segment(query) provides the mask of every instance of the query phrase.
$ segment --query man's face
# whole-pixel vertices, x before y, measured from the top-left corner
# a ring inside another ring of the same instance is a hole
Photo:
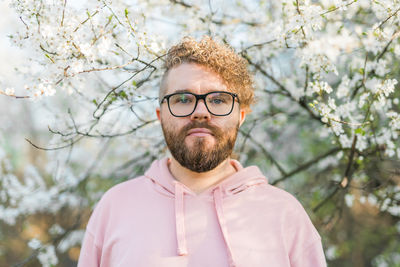
[[[160,109],[157,109],[157,115],[160,120],[167,145],[173,157],[184,167],[196,172],[205,172],[213,169],[231,155],[234,145],[239,127],[244,120],[245,116],[245,112],[239,108],[239,103],[235,100],[232,112],[226,116],[215,116],[209,113],[203,100],[199,100],[194,112],[190,115],[185,117],[176,117],[171,114],[168,108],[168,105],[165,100],[161,105]],[[208,69],[200,65],[192,63],[185,63],[169,70],[169,72],[164,82],[165,95],[171,94],[180,91],[190,92],[196,94],[203,94],[214,91],[229,91],[226,85],[219,75]]]

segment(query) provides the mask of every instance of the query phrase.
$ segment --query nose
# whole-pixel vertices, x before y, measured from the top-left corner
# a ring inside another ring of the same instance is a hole
[[[211,115],[207,109],[207,108],[203,99],[199,99],[196,107],[194,111],[190,116],[191,120],[209,120],[211,117]]]

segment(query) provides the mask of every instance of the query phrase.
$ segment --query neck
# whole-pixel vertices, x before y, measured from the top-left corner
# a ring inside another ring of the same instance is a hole
[[[194,172],[182,166],[172,157],[169,164],[170,173],[175,177],[175,179],[182,183],[189,188],[194,192],[198,194],[204,191],[214,185],[218,183],[226,178],[236,172],[236,170],[230,162],[231,158],[228,158],[222,162],[215,168],[207,172],[197,173],[199,172]]]

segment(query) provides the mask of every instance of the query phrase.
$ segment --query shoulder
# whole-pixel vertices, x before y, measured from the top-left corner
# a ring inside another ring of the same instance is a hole
[[[132,203],[135,199],[140,198],[144,195],[146,190],[147,186],[148,179],[144,176],[140,176],[135,178],[134,178],[121,183],[115,185],[106,191],[98,202],[95,206],[93,213],[97,213],[101,211],[103,213],[109,210],[116,208],[118,209],[127,203]]]
[[[101,198],[95,206],[92,213],[88,224],[88,228],[94,228],[94,225],[97,224],[106,222],[116,213],[123,211],[126,205],[128,205],[131,203],[135,203],[135,199],[139,197],[139,192],[141,195],[145,194],[146,183],[148,179],[144,176],[139,176],[139,177],[128,180],[119,184],[115,185],[105,192]]]
[[[259,196],[270,205],[278,205],[282,208],[291,209],[303,209],[303,207],[296,197],[290,193],[282,189],[272,185],[268,184],[263,184],[263,185],[259,187],[257,191],[257,195]]]
[[[265,187],[266,192],[275,203],[279,203],[275,206],[281,211],[282,219],[282,224],[286,231],[288,239],[295,238],[292,240],[299,240],[304,237],[308,237],[311,243],[321,239],[310,218],[305,209],[298,199],[295,196],[288,192],[275,186],[269,184]]]
[[[260,204],[264,206],[270,214],[274,214],[279,217],[282,224],[286,226],[287,229],[302,227],[309,227],[313,228],[311,220],[303,206],[295,196],[288,192],[275,186],[268,184],[266,184],[258,188],[257,197],[262,200]]]
[[[121,201],[136,197],[140,194],[141,196],[147,187],[148,179],[144,176],[139,176],[126,181],[115,185],[106,191],[103,195],[97,205],[106,205],[112,203],[118,203],[120,199]]]
[[[103,196],[112,195],[118,195],[122,193],[123,194],[127,192],[131,192],[133,190],[140,190],[140,187],[144,187],[147,180],[148,179],[144,176],[139,176],[134,178],[133,178],[113,186],[108,190],[106,192]]]

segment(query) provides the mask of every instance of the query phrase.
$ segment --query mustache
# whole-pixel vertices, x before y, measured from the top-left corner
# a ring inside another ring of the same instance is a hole
[[[221,130],[217,127],[209,124],[210,123],[204,122],[193,121],[186,125],[182,128],[181,132],[186,134],[188,131],[194,128],[205,128],[210,130],[214,136],[217,136],[221,134]]]

